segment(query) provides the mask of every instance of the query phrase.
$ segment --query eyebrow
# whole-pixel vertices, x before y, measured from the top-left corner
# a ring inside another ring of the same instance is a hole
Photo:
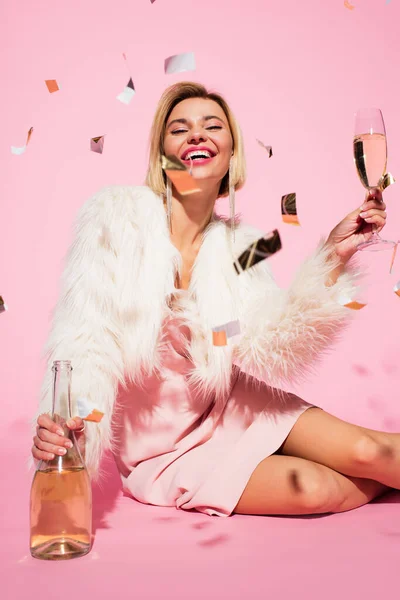
[[[167,127],[168,129],[172,125],[176,123],[184,124],[188,124],[188,120],[183,118],[179,118],[181,119],[175,119],[170,122]],[[217,119],[218,120],[222,123],[224,124],[224,122],[220,117],[213,115],[210,115],[203,117],[202,121],[208,121],[213,119]]]

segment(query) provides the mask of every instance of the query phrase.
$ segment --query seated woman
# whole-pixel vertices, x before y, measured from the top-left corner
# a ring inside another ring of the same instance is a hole
[[[354,277],[347,266],[359,243],[384,227],[386,217],[380,191],[368,196],[361,209],[355,209],[338,224],[311,257],[304,262],[288,291],[277,288],[266,260],[237,275],[233,261],[263,233],[239,222],[234,213],[234,191],[243,186],[245,179],[244,151],[239,127],[225,99],[196,83],[184,82],[173,85],[163,93],[154,117],[146,187],[112,187],[102,190],[84,205],[77,220],[76,236],[68,256],[48,344],[48,361],[32,454],[36,460],[48,460],[65,451],[66,442],[47,413],[51,410],[51,363],[57,359],[72,361],[72,406],[81,395],[106,414],[100,423],[85,423],[77,416],[68,423],[80,438],[89,472],[97,477],[102,451],[112,448],[126,493],[144,503],[202,511],[207,514],[227,516],[233,513],[294,515],[344,511],[363,505],[390,488],[400,488],[400,435],[370,430],[343,421],[281,389],[306,374],[347,323],[350,312],[339,300],[354,293]],[[161,168],[161,156],[173,155],[191,167],[199,191],[182,197]],[[241,333],[228,339],[226,346],[213,345],[212,329],[233,320],[239,320]],[[231,220],[225,220],[214,213],[216,199],[230,194]]]

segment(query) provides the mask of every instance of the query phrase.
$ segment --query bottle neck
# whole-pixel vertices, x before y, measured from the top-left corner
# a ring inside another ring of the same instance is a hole
[[[53,363],[53,368],[52,368],[54,376],[53,381],[53,394],[52,417],[55,422],[63,425],[67,420],[71,418],[71,405],[70,398],[71,378],[72,368],[69,361],[57,361]]]

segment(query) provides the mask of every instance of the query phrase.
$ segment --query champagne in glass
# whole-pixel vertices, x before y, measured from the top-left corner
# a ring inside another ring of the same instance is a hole
[[[383,177],[386,171],[387,157],[387,148],[386,135],[383,117],[381,111],[375,108],[366,108],[357,110],[355,118],[355,133],[353,143],[354,159],[358,174],[362,184],[369,192],[374,188],[382,188]],[[383,239],[374,230],[372,236],[368,241],[362,243],[358,246],[358,250],[378,251],[394,247],[395,242]]]

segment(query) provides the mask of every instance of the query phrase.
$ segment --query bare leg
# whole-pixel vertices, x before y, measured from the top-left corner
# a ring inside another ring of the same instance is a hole
[[[353,477],[347,477],[327,467],[304,459],[278,455],[272,455],[261,462],[254,471],[234,511],[243,514],[274,515],[300,515],[347,511],[365,504],[385,492],[388,488],[383,484],[367,479],[360,479]]]
[[[310,408],[301,415],[281,448],[281,452],[285,455],[306,459],[323,465],[350,477],[356,477],[376,480],[389,487],[400,489],[400,433],[386,433],[357,426],[346,422],[318,408]]]

